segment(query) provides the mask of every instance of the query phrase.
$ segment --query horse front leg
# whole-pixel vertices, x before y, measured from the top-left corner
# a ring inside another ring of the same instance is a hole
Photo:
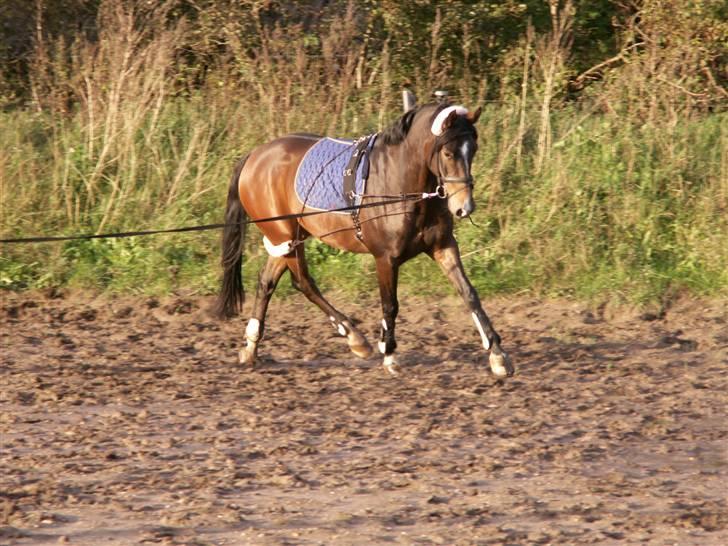
[[[397,296],[398,264],[387,257],[381,257],[376,260],[376,266],[383,314],[381,334],[378,344],[380,352],[384,355],[383,366],[391,375],[399,375],[400,369],[395,356],[395,351],[397,346],[395,338],[395,323],[399,307]]]
[[[431,256],[438,264],[463,299],[470,312],[474,323],[481,337],[482,343],[486,351],[490,351],[489,360],[491,371],[498,377],[512,376],[515,370],[508,356],[501,348],[501,338],[493,327],[487,315],[482,308],[479,296],[467,277],[462,264],[457,243],[454,238],[450,238],[444,245],[437,247],[431,252]]]

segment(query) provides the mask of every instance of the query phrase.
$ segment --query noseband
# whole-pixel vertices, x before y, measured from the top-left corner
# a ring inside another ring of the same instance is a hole
[[[436,141],[436,145],[433,149],[433,154],[437,155],[437,172],[436,176],[438,183],[436,190],[437,195],[442,199],[446,199],[448,195],[444,185],[445,183],[462,184],[467,188],[472,188],[474,185],[472,175],[464,176],[443,176],[442,161],[440,152],[445,144],[462,136],[474,133],[469,132],[461,132],[442,140],[438,137]]]

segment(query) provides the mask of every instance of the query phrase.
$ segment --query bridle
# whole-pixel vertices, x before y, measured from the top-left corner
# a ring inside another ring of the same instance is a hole
[[[466,176],[443,176],[442,161],[440,152],[444,145],[465,135],[474,135],[475,133],[471,131],[462,131],[449,136],[443,140],[439,135],[436,139],[430,159],[430,165],[432,162],[432,156],[437,154],[437,171],[436,175],[437,183],[436,192],[438,197],[442,199],[447,199],[448,195],[445,187],[445,183],[458,184],[463,184],[463,189],[474,187],[473,177],[470,173]]]

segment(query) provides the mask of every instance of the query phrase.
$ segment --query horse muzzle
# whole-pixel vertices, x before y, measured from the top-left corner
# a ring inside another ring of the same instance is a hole
[[[448,201],[448,208],[452,214],[461,219],[469,216],[475,209],[475,204],[472,196],[473,180],[472,176],[468,175],[463,177],[449,176],[442,176],[438,178],[437,195]],[[453,191],[453,185],[457,188]]]
[[[455,215],[459,218],[465,218],[469,216],[475,209],[475,205],[473,199],[471,198],[464,203],[462,207],[456,210]]]

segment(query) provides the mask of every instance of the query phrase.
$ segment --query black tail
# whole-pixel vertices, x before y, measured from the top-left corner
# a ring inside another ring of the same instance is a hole
[[[226,226],[224,229],[222,239],[222,256],[221,263],[224,269],[221,291],[215,309],[217,316],[221,318],[227,318],[238,315],[242,309],[244,301],[244,289],[242,279],[242,264],[243,258],[242,247],[245,237],[247,214],[240,201],[238,188],[239,176],[249,156],[245,156],[238,161],[234,168],[229,189],[225,217]]]

